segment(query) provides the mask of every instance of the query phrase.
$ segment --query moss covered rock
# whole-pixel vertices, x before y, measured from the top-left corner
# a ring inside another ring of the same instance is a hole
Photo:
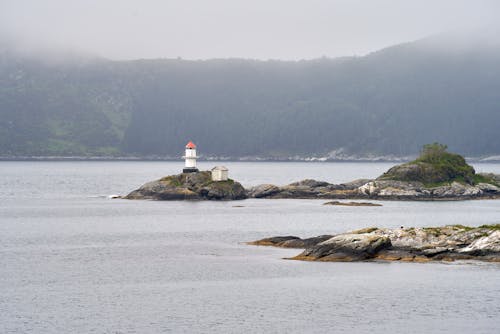
[[[450,183],[454,181],[473,185],[477,182],[474,168],[466,163],[465,159],[461,155],[452,153],[446,151],[446,146],[435,143],[429,145],[425,145],[419,157],[415,160],[411,162],[395,166],[390,169],[379,178],[379,180],[390,180],[412,182],[421,182],[427,185],[440,185]]]
[[[247,198],[246,191],[241,184],[230,179],[226,181],[212,181],[211,174],[208,170],[195,173],[184,173],[165,177],[145,184],[138,189],[133,191],[124,198],[129,199],[143,199],[166,200],[237,200]]]

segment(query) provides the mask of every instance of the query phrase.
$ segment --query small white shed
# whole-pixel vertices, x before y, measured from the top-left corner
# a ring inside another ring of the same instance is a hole
[[[212,181],[224,181],[228,180],[228,168],[227,168],[224,166],[217,166],[213,168],[212,169],[211,171]]]

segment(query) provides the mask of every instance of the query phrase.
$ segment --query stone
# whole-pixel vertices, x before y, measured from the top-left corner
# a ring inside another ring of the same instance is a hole
[[[473,168],[467,164],[461,156],[445,152],[440,152],[455,162],[443,169],[441,164],[431,164],[417,160],[411,163],[395,166],[375,180],[361,179],[341,184],[331,184],[327,182],[311,179],[307,179],[282,186],[264,184],[253,187],[247,191],[239,183],[229,179],[224,181],[213,182],[210,171],[204,171],[167,176],[159,180],[147,183],[123,198],[130,199],[183,200],[233,200],[250,198],[336,199],[368,200],[464,200],[482,198],[500,198],[500,174],[479,174],[478,178]],[[328,205],[369,206],[378,206],[378,204],[353,202],[347,203],[336,201]],[[435,181],[440,183],[429,184],[422,181]],[[477,184],[473,184],[475,180],[482,180]],[[462,170],[467,180],[460,174]]]
[[[353,207],[364,206],[377,207],[382,206],[382,204],[365,202],[345,202],[335,201],[331,201],[323,204],[323,205],[342,206],[355,206]]]
[[[464,198],[477,197],[483,194],[482,190],[477,187],[469,185],[465,185],[457,182],[453,182],[449,185],[437,187],[432,189],[432,196],[440,198],[451,198],[462,197]]]
[[[282,244],[289,241],[301,240],[301,239],[295,236],[277,236],[275,237],[267,238],[251,242],[246,243],[250,245],[265,246],[270,246],[281,247]]]
[[[489,234],[475,240],[469,245],[459,250],[459,252],[464,253],[474,253],[478,254],[493,253],[500,253],[500,230],[497,230]]]
[[[310,188],[325,187],[331,185],[327,182],[314,180],[312,179],[306,179],[304,180],[289,184],[290,187],[305,187]]]
[[[266,246],[270,246],[288,248],[304,248],[311,247],[323,241],[327,240],[333,236],[331,235],[323,235],[321,236],[303,239],[295,236],[281,236],[263,239],[246,243],[250,245]]]
[[[413,161],[395,166],[390,169],[377,179],[382,180],[393,180],[409,182],[416,181],[427,184],[450,183],[457,180],[461,180],[468,184],[473,184],[475,171],[473,167],[467,164],[465,158],[458,154],[446,152],[447,146],[436,143],[429,145],[424,145],[421,155],[417,159]]]
[[[346,183],[340,184],[341,189],[350,190],[354,190],[372,181],[371,179],[357,179]]]
[[[248,193],[249,197],[258,198],[263,198],[272,196],[280,192],[280,188],[274,185],[270,184],[264,184],[257,186],[250,189]]]
[[[146,183],[138,189],[133,191],[123,198],[128,199],[141,199],[164,200],[238,200],[247,198],[247,193],[241,184],[232,180],[212,182],[211,173],[207,171],[201,171],[203,172],[184,173],[177,175],[168,176],[158,180]]]
[[[486,183],[478,183],[476,187],[484,193],[500,193],[500,187],[498,187],[494,185]]]
[[[500,188],[492,184],[485,183],[481,183],[477,185],[463,184],[458,182],[453,182],[447,185],[427,187],[422,183],[417,181],[407,181],[387,180],[383,180],[376,180],[363,183],[365,180],[354,181],[350,184],[342,184],[338,185],[312,180],[306,180],[297,182],[281,187],[269,184],[264,184],[251,188],[248,192],[248,197],[259,198],[283,198],[354,199],[399,200],[463,200],[475,198],[500,198]]]
[[[314,238],[302,239],[293,236],[262,239],[248,244],[295,248],[306,248],[303,252],[291,259],[310,261],[331,261],[338,262],[376,260],[417,262],[440,261],[471,260],[491,261],[500,262],[500,224],[471,227],[456,225],[437,227],[407,228],[395,228],[391,229],[371,227],[332,236],[325,235]]]
[[[364,234],[343,234],[335,236],[312,247],[307,249],[296,257],[299,259],[303,259],[325,261],[358,261],[373,258],[378,251],[391,247],[391,242],[388,237],[366,233]]]

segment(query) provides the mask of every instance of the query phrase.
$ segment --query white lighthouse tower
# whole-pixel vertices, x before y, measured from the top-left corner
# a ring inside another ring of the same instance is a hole
[[[196,151],[196,145],[191,141],[189,141],[186,146],[184,159],[185,159],[185,168],[183,169],[183,173],[189,173],[198,172],[198,170],[196,166],[196,158],[197,160]]]

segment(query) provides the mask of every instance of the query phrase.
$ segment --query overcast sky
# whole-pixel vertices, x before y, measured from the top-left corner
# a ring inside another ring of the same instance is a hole
[[[0,0],[0,37],[12,40],[25,47],[40,46],[57,47],[88,52],[112,59],[165,58],[181,57],[188,59],[225,58],[231,57],[267,59],[307,59],[325,56],[330,57],[365,54],[390,45],[413,40],[441,32],[500,23],[500,1],[494,0],[261,0],[198,0],[30,0]]]

